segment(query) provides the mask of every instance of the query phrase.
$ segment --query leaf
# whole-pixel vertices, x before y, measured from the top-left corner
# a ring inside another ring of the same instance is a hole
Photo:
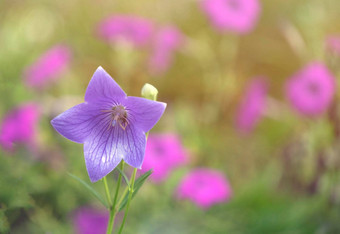
[[[109,207],[107,203],[97,191],[93,189],[90,185],[78,177],[70,173],[67,174],[69,175],[73,178],[79,182],[95,196],[106,208],[110,208]]]
[[[116,167],[116,168],[123,177],[125,181],[128,186],[129,188],[130,186],[130,184],[128,179],[126,175],[120,168]]]
[[[132,199],[133,199],[135,195],[136,195],[140,188],[144,183],[148,177],[152,174],[152,170],[149,170],[139,177],[135,182],[134,187],[134,191],[132,195]],[[118,211],[120,211],[126,206],[128,199],[129,193],[130,192],[126,193],[124,198],[120,204]]]

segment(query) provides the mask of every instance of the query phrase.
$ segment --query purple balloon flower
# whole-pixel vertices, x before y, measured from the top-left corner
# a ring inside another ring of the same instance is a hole
[[[149,169],[153,169],[153,172],[150,177],[155,183],[159,182],[164,181],[172,170],[177,167],[186,163],[187,161],[187,155],[185,149],[184,149],[178,136],[174,134],[150,134],[147,143],[145,156],[145,160],[143,166],[142,172],[148,171]]]
[[[331,103],[335,93],[335,78],[330,72],[325,65],[319,62],[312,62],[299,71],[295,74],[287,81],[286,88],[286,94],[293,107],[302,114],[307,115],[313,116],[321,114],[328,108]]]
[[[59,78],[61,74],[65,69],[69,63],[71,59],[71,51],[67,46],[63,45],[56,45],[47,51],[34,63],[25,70],[24,75],[27,86],[41,89],[49,85],[53,81]]]
[[[75,142],[84,144],[84,151],[86,167],[91,181],[94,182],[102,178],[110,172],[123,160],[131,166],[140,169],[143,163],[146,144],[146,138],[145,134],[155,125],[162,115],[166,107],[165,103],[150,100],[138,97],[128,97],[120,87],[101,66],[95,72],[87,88],[85,96],[85,102],[75,106],[56,117],[50,122],[53,126],[61,135],[70,140]]]
[[[3,119],[0,130],[0,145],[6,150],[10,151],[14,150],[14,143],[22,143],[30,147],[35,147],[36,143],[36,131],[37,125],[40,115],[39,109],[37,105],[33,103],[26,103],[19,106],[8,113]]]
[[[116,15],[108,18],[102,21],[99,25],[97,29],[98,34],[103,40],[108,41],[116,41],[123,40],[131,43],[136,46],[143,46],[147,45],[150,41],[153,33],[153,23],[146,19],[135,16],[125,15]]]
[[[74,225],[75,233],[80,234],[102,234],[106,233],[106,229],[108,221],[109,215],[106,211],[98,210],[91,208],[87,207],[83,207],[75,212],[73,220]]]
[[[257,77],[259,78],[254,78],[248,87],[238,109],[236,117],[236,127],[239,131],[243,133],[247,133],[251,132],[259,121],[261,117],[266,105],[267,89],[267,83],[265,79],[261,77]]]
[[[202,5],[203,10],[207,15],[210,20],[215,27],[221,32],[228,31],[244,34],[250,32],[255,26],[258,20],[261,8],[258,0],[203,0]]]
[[[177,193],[178,198],[185,199],[189,199],[201,208],[206,209],[210,207],[215,204],[223,202],[229,200],[232,194],[232,191],[230,186],[224,175],[221,172],[210,169],[204,168],[194,170],[185,176],[178,188]]]

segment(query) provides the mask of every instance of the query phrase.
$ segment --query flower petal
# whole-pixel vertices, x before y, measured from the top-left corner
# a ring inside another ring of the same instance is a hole
[[[127,97],[125,93],[121,88],[112,78],[102,67],[98,67],[98,68],[95,72],[87,88],[85,96],[85,101],[90,102],[106,101],[116,102]]]
[[[145,132],[148,132],[158,121],[164,112],[166,107],[166,103],[149,100],[144,98],[134,97],[128,97],[128,98],[125,103],[125,106],[126,104],[129,115],[129,121],[133,122],[133,124],[135,124]]]
[[[123,159],[131,166],[139,168],[141,167],[144,157],[146,141],[144,132],[129,124],[125,130],[124,130],[118,125],[109,128],[109,130],[105,124],[99,127],[94,130],[89,138],[85,142],[84,146],[85,162],[91,182],[95,182],[104,177],[116,167],[120,162]]]
[[[122,142],[122,146],[124,153],[123,152],[124,157],[124,161],[131,166],[140,169],[144,160],[146,144],[146,138],[145,134],[142,130],[137,127],[135,127],[132,125],[128,125],[128,127],[126,128],[124,137]]]
[[[53,119],[51,122],[52,126],[63,136],[68,139],[77,143],[84,143],[85,140],[89,135],[93,129],[97,127],[99,123],[103,121],[108,116],[104,113],[100,111],[100,107],[98,106],[91,105],[87,103],[82,103],[67,110]]]

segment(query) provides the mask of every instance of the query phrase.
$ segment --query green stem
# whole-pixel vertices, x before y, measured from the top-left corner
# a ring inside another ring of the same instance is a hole
[[[106,196],[108,203],[109,207],[113,206],[112,205],[110,194],[109,189],[107,184],[107,180],[106,177],[107,176],[103,177],[103,181],[105,189]]]
[[[105,188],[105,192],[109,207],[110,213],[109,224],[108,222],[107,232],[105,233],[110,234],[112,233],[113,226],[113,224],[114,218],[113,220],[114,214],[114,210],[112,206],[112,203],[110,193],[107,182],[106,175],[103,179],[104,186]]]
[[[127,216],[130,203],[131,199],[132,201],[132,197],[134,190],[134,184],[137,171],[137,167],[136,169],[135,167],[130,180],[129,194],[127,203],[126,208],[124,215],[124,217],[118,233],[121,234],[125,224],[126,218]]]
[[[106,234],[111,234],[113,229],[114,222],[115,212],[113,207],[110,207],[110,213],[109,222],[107,228]]]
[[[119,175],[117,183],[116,191],[114,197],[113,206],[114,210],[117,202],[119,191],[121,184],[122,176],[120,172]],[[124,169],[124,161],[122,161],[120,166],[122,167],[120,168],[122,172]]]
[[[124,190],[122,195],[119,201],[116,206],[117,208],[121,206],[120,205],[124,199],[124,198],[129,190],[128,186],[127,188],[126,186],[125,190]]]
[[[111,226],[107,226],[111,228],[109,229],[108,227],[107,234],[111,234],[113,229],[115,217],[118,212],[117,207],[116,207],[119,191],[121,184],[122,176],[120,172],[118,178],[116,190],[113,202],[113,204],[110,211],[110,222],[112,222]],[[121,164],[121,171],[125,170],[124,169],[124,161],[122,161]]]

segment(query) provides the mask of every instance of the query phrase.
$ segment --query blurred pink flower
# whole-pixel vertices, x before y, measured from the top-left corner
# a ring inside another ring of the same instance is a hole
[[[67,46],[63,45],[56,45],[41,55],[39,59],[26,69],[24,73],[25,81],[27,86],[41,89],[49,85],[53,81],[58,79],[66,68],[70,62],[71,58],[71,51]]]
[[[99,37],[106,41],[119,41],[121,40],[126,41],[136,46],[143,46],[147,45],[150,41],[153,33],[153,23],[147,19],[141,18],[136,16],[126,15],[116,15],[108,18],[102,21],[98,26],[97,30]]]
[[[104,210],[99,210],[87,207],[83,207],[75,212],[75,214],[73,220],[74,225],[75,233],[80,234],[105,234],[108,222],[108,213]]]
[[[323,113],[328,107],[331,103],[335,93],[335,78],[330,72],[325,65],[319,62],[312,62],[299,71],[295,74],[287,81],[286,88],[286,94],[293,107],[302,114],[307,115],[314,116]]]
[[[227,201],[229,200],[232,194],[232,191],[230,186],[224,175],[220,172],[215,170],[204,168],[200,168],[192,171],[184,177],[178,188],[177,193],[177,197],[181,199],[189,199],[201,208],[206,209],[210,207],[215,204]]]
[[[330,51],[339,56],[340,56],[340,36],[329,36],[326,40],[326,48]]]
[[[177,28],[173,26],[162,28],[155,36],[153,47],[153,51],[149,63],[150,71],[154,74],[160,74],[165,72],[171,65],[173,60],[173,56],[174,52],[180,48],[183,43],[184,38],[181,32]]]
[[[236,127],[240,132],[247,133],[251,132],[259,121],[262,116],[264,110],[266,106],[266,101],[268,85],[265,79],[266,78],[258,77],[252,80],[247,89],[245,95],[241,101],[240,105],[239,105],[236,117]]]
[[[260,5],[258,0],[203,0],[202,5],[203,10],[207,15],[210,20],[215,27],[221,32],[226,31],[234,32],[242,34],[249,33],[255,26],[258,20],[261,9]]]
[[[6,150],[10,151],[14,150],[14,143],[22,143],[32,148],[36,145],[36,130],[38,121],[40,116],[39,109],[37,105],[32,103],[25,103],[16,108],[12,110],[3,118],[0,130],[0,145]]]
[[[153,168],[153,172],[151,175],[151,180],[157,183],[165,180],[168,176],[171,171],[177,167],[186,163],[187,161],[187,156],[185,151],[178,136],[174,134],[150,134],[148,138],[146,149],[144,162],[143,163],[142,172],[145,172]]]

